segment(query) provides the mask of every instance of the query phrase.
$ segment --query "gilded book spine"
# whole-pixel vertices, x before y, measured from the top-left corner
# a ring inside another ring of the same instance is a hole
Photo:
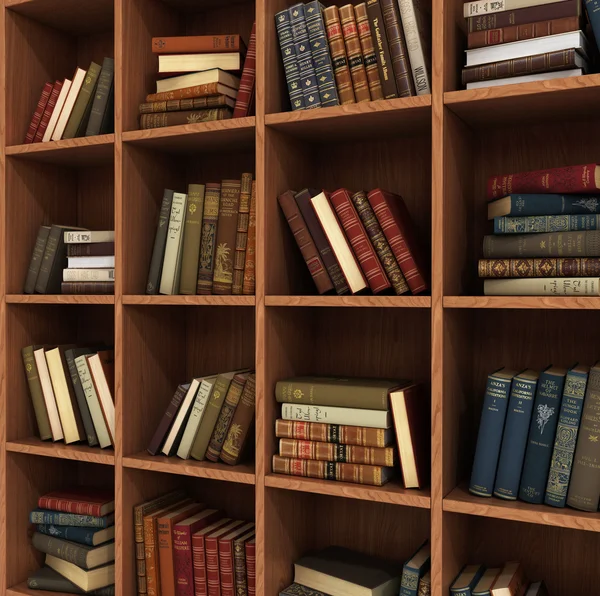
[[[218,95],[219,91],[219,84],[215,82],[215,83],[204,84],[180,89],[173,91],[150,94],[146,96],[146,102],[148,103],[177,100],[188,99]]]
[[[384,99],[398,98],[398,91],[395,80],[391,57],[380,0],[367,0],[367,11],[373,40],[377,58],[377,62]]]
[[[353,103],[356,101],[343,36],[338,7],[334,5],[326,8],[323,12],[323,17],[325,22],[330,51],[335,79],[341,105]]]
[[[279,12],[275,16],[276,28],[279,40],[280,48],[282,55],[285,74],[292,110],[300,110],[305,109],[304,96],[300,80],[300,71],[298,58],[296,53],[292,30],[290,14],[288,9]]]
[[[242,295],[255,295],[255,269],[256,247],[256,181],[252,181],[252,185],[247,242],[246,247],[243,282]]]
[[[524,278],[547,277],[600,277],[600,258],[538,258],[536,259],[483,259],[478,262],[479,276],[483,278]]]
[[[219,209],[221,193],[221,185],[218,183],[207,183],[205,191],[205,197],[200,252],[197,286],[197,294],[202,295],[212,294],[215,249],[216,243],[215,241],[219,216]]]
[[[370,27],[366,4],[364,2],[354,7],[359,38],[361,45],[366,73],[370,92],[372,100],[379,100],[384,98],[379,72],[378,62]]]
[[[241,295],[243,290],[244,266],[245,266],[247,242],[250,213],[250,207],[252,192],[253,177],[251,173],[243,173],[241,179],[240,201],[238,213],[234,263],[232,295]]]
[[[233,554],[234,558],[234,570],[235,592],[235,596],[248,596],[248,590],[246,568],[246,551],[245,546],[247,541],[250,537],[246,535],[234,540],[234,550]]]
[[[180,125],[195,124],[206,122],[223,120],[231,118],[232,112],[230,108],[216,108],[212,109],[208,109],[188,111],[181,111],[157,113],[143,114],[140,117],[140,129],[149,129]]]
[[[494,234],[500,234],[538,233],[545,232],[596,230],[599,228],[600,215],[595,214],[585,215],[551,215],[512,217],[514,216],[494,217]]]
[[[227,96],[223,95],[214,95],[216,96],[174,100],[169,100],[153,102],[146,102],[139,105],[139,110],[140,114],[186,111],[220,107],[228,105]]]
[[[371,100],[368,80],[363,57],[353,5],[349,4],[339,8],[339,13],[349,66],[356,100],[358,103]]]
[[[363,447],[323,442],[304,441],[281,438],[279,444],[279,455],[283,457],[338,462],[385,466],[395,466],[394,447],[380,448]]]
[[[234,263],[238,213],[240,197],[241,184],[239,180],[223,180],[221,187],[221,195],[219,207],[219,215],[216,239],[216,243],[212,294],[232,294]]]
[[[239,403],[236,409],[221,452],[220,457],[222,461],[231,465],[237,464],[243,454],[243,449],[250,432],[255,413],[255,374],[250,374],[246,382]]]

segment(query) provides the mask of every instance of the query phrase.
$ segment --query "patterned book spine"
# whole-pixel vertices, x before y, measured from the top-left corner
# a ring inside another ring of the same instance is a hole
[[[146,95],[146,102],[148,103],[180,100],[214,96],[219,94],[219,83],[215,82],[206,84],[189,87],[172,91],[150,94]]]
[[[537,259],[492,259],[479,261],[479,276],[485,278],[525,278],[548,277],[600,277],[600,258],[539,258]]]
[[[600,296],[600,278],[541,278],[519,279],[485,279],[484,284],[484,295],[489,296]]]
[[[205,555],[205,534],[197,533],[192,536],[193,575],[194,577],[194,596],[207,596],[206,560]]]
[[[197,294],[202,295],[212,294],[215,249],[216,245],[215,239],[216,239],[221,193],[221,184],[217,183],[207,183],[205,190],[205,198],[203,219],[200,252],[198,276],[197,289]]]
[[[237,225],[241,185],[240,180],[223,180],[221,187],[221,195],[219,207],[219,216],[217,228],[212,294],[227,295],[232,293],[233,279],[233,272],[237,231]]]
[[[340,102],[342,105],[356,103],[352,82],[352,80],[345,47],[340,19],[339,10],[337,6],[331,6],[324,9],[323,16],[326,27],[327,37],[333,66],[333,70]]]
[[[429,572],[420,579],[419,583],[418,592],[418,596],[431,596],[431,577]]]
[[[588,214],[600,214],[600,197],[589,195],[534,194],[512,194],[504,198],[488,203],[488,219],[492,220],[496,216],[522,216],[565,215]]]
[[[300,72],[300,82],[304,96],[305,109],[312,109],[321,106],[319,91],[309,39],[304,10],[304,6],[301,2],[289,8],[291,27],[292,25],[292,35]]]
[[[179,293],[183,295],[196,295],[198,266],[204,206],[205,192],[205,186],[201,184],[188,184],[186,211],[183,232],[183,239],[181,253],[181,268],[179,288]]]
[[[500,234],[538,233],[543,232],[577,231],[584,230],[597,230],[600,216],[595,214],[593,215],[549,215],[517,217],[498,217],[494,218],[494,234]]]
[[[88,551],[87,547],[71,543],[64,540],[35,532],[32,538],[32,546],[42,552],[54,556],[71,563],[83,569],[88,569],[87,557]]]
[[[279,455],[283,457],[349,463],[384,466],[394,466],[394,448],[390,447],[381,449],[368,447],[362,447],[323,442],[303,441],[281,438],[279,444]]]
[[[370,93],[372,100],[379,100],[384,98],[379,72],[378,62],[370,27],[366,4],[364,2],[354,7],[358,31]]]
[[[230,539],[221,539],[218,541],[219,571],[221,596],[235,596],[235,581],[234,568],[233,545],[233,541]]]
[[[293,38],[290,14],[288,9],[279,12],[275,16],[276,26],[287,84],[292,110],[300,110],[305,109],[304,95],[302,87],[300,83],[300,70],[298,57],[297,57]]]
[[[143,521],[144,539],[144,556],[145,562],[144,571],[146,590],[149,596],[158,596],[160,589],[160,567],[158,563],[157,541],[156,528],[156,519],[154,515],[150,515],[145,517]]]
[[[176,100],[171,100],[143,103],[139,105],[139,114],[170,112],[186,111],[227,106],[228,97],[224,95],[214,95],[216,96]]]
[[[339,8],[339,14],[346,50],[356,101],[359,103],[371,100],[368,77],[366,72],[362,50],[359,37],[357,23],[355,17],[353,5],[349,4]]]
[[[256,22],[254,22],[249,41],[248,49],[245,60],[233,114],[233,118],[245,117],[249,115],[250,107],[253,102],[253,98],[255,93],[256,69]]]
[[[252,187],[250,205],[248,231],[245,257],[242,292],[243,295],[255,295],[256,275],[255,262],[256,254],[256,181],[252,181]]]
[[[206,53],[243,52],[245,48],[245,44],[239,35],[234,35],[227,34],[223,35],[215,35],[164,37],[152,37],[152,52],[161,55],[168,54],[199,54]]]
[[[140,130],[149,129],[180,125],[195,124],[206,122],[217,121],[231,118],[232,113],[230,108],[217,108],[215,109],[209,109],[189,111],[170,112],[145,114],[140,115]]]
[[[483,250],[485,259],[529,257],[600,257],[600,231],[585,231],[581,232],[564,232],[516,235],[492,235],[484,237]]]
[[[248,534],[247,534],[235,540],[234,541],[234,570],[235,592],[235,596],[248,596],[248,591],[246,567],[247,567],[246,558],[246,543],[250,538]]]
[[[51,117],[63,85],[63,81],[56,81],[53,87],[38,127],[33,142],[35,143],[42,142],[43,137]]]
[[[251,539],[245,544],[246,556],[246,570],[247,576],[248,596],[256,596],[256,548],[255,539]]]
[[[35,510],[30,513],[30,523],[35,524],[63,525],[81,527],[105,528],[114,524],[114,515],[99,517],[66,513],[40,510]]]
[[[205,540],[206,573],[207,577],[208,596],[221,596],[220,574],[219,561],[218,538],[214,536],[207,536]]]
[[[384,99],[398,98],[398,91],[392,66],[392,62],[380,0],[367,0],[367,10],[372,36],[375,46],[377,62]]]
[[[292,459],[273,455],[273,473],[354,483],[375,486],[382,486],[390,479],[393,469],[380,466],[372,466],[357,464],[329,462],[312,460]]]
[[[36,527],[37,532],[65,540],[89,546],[94,546],[94,536],[98,530],[86,528],[42,524],[38,524]]]
[[[37,131],[44,113],[46,107],[53,89],[53,84],[49,82],[44,85],[44,86],[27,131],[24,142],[25,144],[29,144],[33,143]]]
[[[245,264],[250,212],[250,206],[252,194],[253,175],[250,173],[243,173],[241,179],[241,184],[239,208],[238,212],[234,262],[232,295],[241,295],[243,291],[244,268]]]
[[[98,503],[84,502],[86,501],[72,499],[67,497],[63,498],[59,496],[54,497],[48,496],[43,496],[38,499],[38,508],[86,516],[101,517],[102,504]]]
[[[251,374],[246,381],[239,403],[236,409],[221,452],[220,457],[223,462],[232,465],[236,465],[239,461],[243,453],[243,449],[250,432],[255,413],[255,374]]]
[[[500,79],[524,75],[566,70],[580,67],[580,58],[575,49],[569,49],[500,61],[484,65],[467,67],[462,70],[462,83],[465,85],[469,83],[494,79]],[[583,192],[578,189],[572,192]],[[540,192],[536,189],[531,192]],[[563,192],[561,189],[555,192]],[[517,190],[514,192],[525,192]]]
[[[173,550],[174,560],[175,584],[175,593],[179,596],[194,596],[194,582],[193,571],[192,548],[192,538],[189,524],[188,526],[177,524],[173,529]]]

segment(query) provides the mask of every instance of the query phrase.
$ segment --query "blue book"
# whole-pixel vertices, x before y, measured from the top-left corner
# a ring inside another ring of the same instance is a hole
[[[35,524],[41,524],[65,526],[72,526],[94,528],[105,528],[114,525],[114,512],[104,517],[99,517],[59,512],[41,509],[36,509],[30,512],[30,523]]]
[[[517,500],[519,486],[527,442],[528,434],[539,373],[532,370],[527,370],[519,375],[513,380],[504,430],[493,495],[506,499]]]
[[[552,215],[530,216],[507,216],[494,218],[494,234],[511,234],[534,233],[589,230],[595,230],[599,229],[598,223],[600,219],[600,215],[594,214],[585,214],[581,215]]]
[[[289,11],[295,50],[298,61],[300,76],[300,82],[304,96],[305,109],[309,109],[321,107],[319,91],[307,27],[303,3],[298,3],[288,9]]]
[[[326,31],[324,21],[322,14],[323,7],[318,0],[314,0],[307,3],[304,10],[312,55],[319,92],[322,107],[336,106],[340,104],[333,69],[329,46],[326,35]]]
[[[600,196],[582,195],[538,194],[513,194],[488,203],[488,219],[504,216],[525,216],[595,214],[600,214]]]
[[[496,371],[488,376],[486,391],[483,401],[482,411],[469,489],[472,493],[480,496],[491,497],[492,495],[500,451],[503,431],[505,422],[512,379],[518,372],[504,368]]]
[[[585,0],[585,4],[589,19],[596,42],[597,46],[600,47],[600,0]]]
[[[401,586],[399,596],[418,596],[419,581],[430,568],[431,554],[430,544],[426,541],[404,565],[401,581]]]
[[[568,372],[566,379],[551,460],[545,496],[545,504],[557,507],[565,507],[579,428],[580,424],[589,372],[589,366],[578,365]]]
[[[502,570],[501,568],[488,568],[481,577],[479,581],[472,591],[471,596],[491,596],[491,588],[493,584],[496,579],[500,574]]]
[[[550,465],[567,371],[566,369],[555,367],[544,370],[539,378],[525,457],[519,492],[519,499],[530,503],[539,504],[543,503]]]
[[[303,91],[300,82],[300,71],[293,38],[289,12],[287,9],[275,14],[276,28],[283,60],[284,70],[290,98],[292,110],[301,110],[305,108]]]
[[[43,534],[89,546],[97,546],[110,540],[114,540],[115,534],[114,525],[104,529],[100,528],[98,529],[85,527],[67,526],[58,525],[38,524],[37,531]]]
[[[450,589],[450,593],[453,595],[468,596],[472,596],[472,591],[479,581],[485,571],[485,567],[482,565],[465,565],[453,583]]]

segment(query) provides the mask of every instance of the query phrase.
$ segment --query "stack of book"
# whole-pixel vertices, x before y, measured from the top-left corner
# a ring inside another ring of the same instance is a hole
[[[77,68],[72,80],[67,79],[63,81],[47,82],[44,86],[39,100],[25,136],[26,144],[112,133],[114,129],[114,59],[105,57],[102,66],[92,62],[87,70]]]
[[[78,347],[74,345],[44,346],[33,345],[22,348],[22,357],[40,438],[44,440],[62,441],[68,444],[86,441],[90,447],[98,446],[102,448],[114,446],[115,429],[114,382],[114,355],[113,350]]]
[[[99,489],[77,488],[71,490],[48,493],[38,499],[38,508],[30,513],[30,523],[36,527],[32,537],[32,546],[46,555],[45,566],[28,576],[28,585],[31,589],[80,594],[89,593],[99,596],[115,596],[115,561],[114,492]]]
[[[479,276],[485,278],[499,278],[484,280],[484,294],[490,295],[600,296],[600,165],[589,164],[520,173],[492,176],[487,183],[488,219],[493,220],[494,234],[485,236],[483,244],[484,260],[479,260]]]
[[[175,37],[158,37],[152,39],[152,51],[158,55],[159,76],[168,78],[158,78],[156,85],[156,93],[148,95],[145,102],[140,105],[140,129],[147,129],[249,116],[254,102],[256,67],[256,33],[254,24],[251,34],[247,52],[246,47],[240,35],[218,35]]]
[[[428,276],[425,261],[419,249],[411,217],[401,196],[376,188],[370,192],[360,191],[354,193],[343,188],[331,193],[313,189],[305,189],[298,193],[289,190],[278,197],[279,203],[313,279],[317,290],[321,294],[335,291],[340,295],[370,291],[374,293],[419,294],[428,290]]]
[[[473,494],[486,497],[494,496],[509,500],[519,499],[532,504],[545,504],[560,508],[567,506],[586,511],[597,511],[600,500],[600,471],[596,463],[600,458],[600,420],[596,414],[600,405],[600,362],[590,368],[580,363],[569,370],[552,366],[539,373],[530,369],[520,372],[504,368],[489,375],[488,379],[469,489]]]
[[[335,5],[324,8],[318,0],[314,0],[305,4],[299,3],[274,15],[292,111],[427,94],[431,94],[430,69],[431,14],[425,8],[425,4],[414,0],[368,0],[355,6],[348,4],[339,8]]]
[[[187,194],[165,189],[161,206],[146,288],[146,294],[221,295],[253,295],[255,291],[256,205],[256,184],[251,173],[246,173],[236,180],[224,180],[220,183],[189,184]]]
[[[223,511],[208,508],[204,503],[197,502],[183,491],[175,491],[134,507],[137,574],[138,593],[163,594],[255,594],[256,580],[255,523],[229,518]]]
[[[487,568],[483,565],[465,565],[453,583],[450,589],[450,595],[488,596],[550,596],[543,581],[529,582],[526,578],[522,565],[518,562],[510,562],[499,568]]]
[[[405,488],[423,488],[427,482],[429,443],[427,401],[421,386],[403,381],[380,379],[346,379],[319,377],[300,377],[279,381],[276,386],[276,399],[282,406],[282,416],[276,423],[276,435],[279,439],[279,454],[273,456],[273,473],[382,486],[394,476],[400,465]],[[394,445],[395,439],[398,447],[397,452]]]
[[[466,66],[462,72],[462,82],[469,89],[578,76],[586,72],[594,51],[584,33],[582,0],[507,0],[503,2],[490,2],[486,0],[476,0],[464,3],[464,14],[468,22],[468,49],[466,53]]]
[[[152,456],[161,453],[167,456],[176,455],[183,459],[208,460],[214,462],[220,461],[232,465],[237,464],[244,455],[244,449],[251,441],[255,411],[255,374],[247,369],[194,379],[178,387],[157,428],[147,449]]]

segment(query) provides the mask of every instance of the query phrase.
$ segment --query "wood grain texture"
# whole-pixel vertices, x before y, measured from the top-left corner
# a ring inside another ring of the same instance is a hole
[[[71,460],[101,464],[114,466],[114,453],[111,449],[102,450],[81,445],[66,445],[60,442],[56,443],[43,442],[37,437],[30,438],[7,442],[6,449],[11,452],[50,457]]]
[[[519,296],[444,296],[444,308],[467,308],[516,309],[574,309],[595,310],[600,308],[600,299],[596,297],[551,297],[547,296],[541,297]]]
[[[114,295],[46,295],[10,294],[6,296],[6,304],[54,304],[58,305],[79,304],[91,304],[108,305],[116,303]]]
[[[114,134],[108,134],[89,137],[67,139],[42,143],[13,145],[6,148],[7,155],[44,163],[63,164],[68,166],[93,165],[112,162],[114,149]]]
[[[210,295],[202,296],[198,295],[194,296],[174,295],[170,296],[164,295],[124,295],[122,303],[130,305],[144,305],[191,306],[255,306],[255,296],[224,296]]]
[[[426,296],[265,296],[265,302],[267,306],[319,307],[378,307],[401,308],[431,308],[431,298]]]

